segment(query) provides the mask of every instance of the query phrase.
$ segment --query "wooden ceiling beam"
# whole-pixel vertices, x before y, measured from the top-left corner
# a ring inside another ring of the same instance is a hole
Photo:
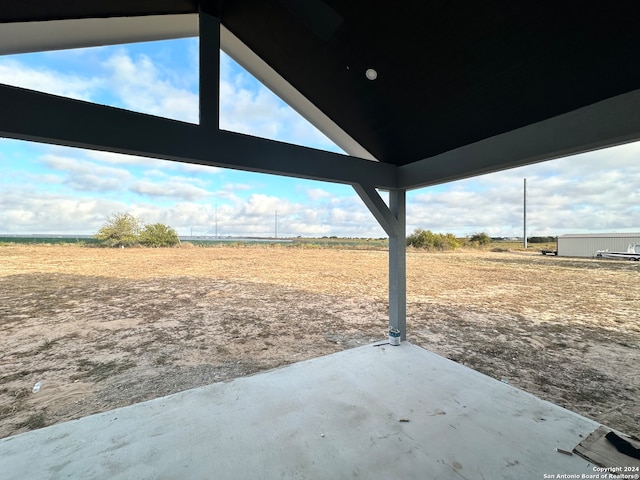
[[[379,188],[395,188],[397,167],[349,156],[285,143],[183,122],[33,91],[11,86],[0,85],[0,103],[3,107],[0,116],[0,136],[30,141],[121,153],[184,162],[348,184],[363,183]]]

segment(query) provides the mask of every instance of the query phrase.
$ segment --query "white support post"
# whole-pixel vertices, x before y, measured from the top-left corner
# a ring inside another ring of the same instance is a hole
[[[384,202],[374,187],[370,185],[354,184],[354,188],[365,204],[388,235],[389,241],[389,326],[398,329],[401,335],[401,340],[406,340],[406,191],[402,189],[389,189],[389,208]]]
[[[402,341],[406,340],[406,226],[406,191],[402,189],[394,189],[389,191],[389,200],[391,213],[397,220],[396,226],[394,234],[389,236],[389,323],[390,327],[397,328],[400,332]]]

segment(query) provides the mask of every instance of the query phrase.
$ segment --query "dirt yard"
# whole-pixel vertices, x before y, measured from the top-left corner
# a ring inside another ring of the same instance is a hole
[[[225,380],[384,339],[387,332],[387,253],[382,251],[297,248],[272,246],[159,249],[111,249],[43,245],[0,247],[0,437],[154,398],[197,386]],[[640,262],[545,257],[536,253],[484,252],[444,253],[408,252],[408,340],[414,343],[629,434],[640,435]],[[37,381],[42,386],[36,394],[32,390]]]

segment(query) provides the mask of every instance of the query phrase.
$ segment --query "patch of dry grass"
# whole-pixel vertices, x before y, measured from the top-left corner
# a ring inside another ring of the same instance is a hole
[[[102,249],[67,246],[10,246],[0,248],[0,326],[4,347],[0,355],[0,436],[15,434],[38,425],[50,424],[207,384],[377,341],[387,333],[387,255],[386,251],[267,247],[254,248],[232,247],[173,249]],[[411,250],[408,254],[408,340],[628,433],[640,434],[640,377],[633,364],[640,354],[640,293],[636,287],[639,263],[560,258],[522,252],[471,251],[432,253]],[[42,391],[32,395],[31,389],[36,381],[42,381]]]

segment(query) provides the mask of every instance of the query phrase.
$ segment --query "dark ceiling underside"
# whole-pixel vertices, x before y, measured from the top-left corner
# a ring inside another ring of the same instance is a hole
[[[285,0],[221,0],[200,3],[203,10],[219,17],[226,27],[353,138],[383,162],[404,165],[640,88],[640,1],[593,2],[575,1],[471,1]],[[2,3],[0,21],[15,21],[196,12],[199,7],[195,0],[106,1],[68,0],[28,0]],[[366,68],[374,68],[379,76],[372,82],[365,77]]]

